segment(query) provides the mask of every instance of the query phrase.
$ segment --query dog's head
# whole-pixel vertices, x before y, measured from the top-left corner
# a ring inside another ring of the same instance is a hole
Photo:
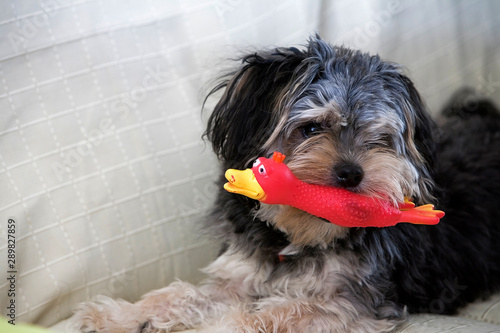
[[[383,61],[378,57],[340,47],[333,47],[316,37],[310,39],[306,49],[283,48],[255,53],[244,57],[241,67],[223,80],[212,92],[225,89],[208,122],[207,135],[225,168],[247,168],[258,156],[269,156],[274,151],[281,151],[288,157],[285,161],[298,178],[309,183],[337,186],[366,195],[384,198],[396,203],[403,201],[404,196],[412,197],[418,203],[433,202],[431,172],[433,159],[432,122],[415,87],[397,64]],[[346,230],[291,207],[263,205],[256,213],[259,218],[269,221],[287,234],[291,241],[303,245],[325,245],[344,234]]]

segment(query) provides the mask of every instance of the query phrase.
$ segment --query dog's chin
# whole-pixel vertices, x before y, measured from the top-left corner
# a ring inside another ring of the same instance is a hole
[[[303,247],[306,246],[325,248],[335,243],[336,239],[341,239],[347,235],[349,228],[336,225],[318,217],[314,216],[299,209],[290,206],[261,204],[260,208],[256,213],[256,217],[271,224],[276,228],[285,233],[292,244]]]

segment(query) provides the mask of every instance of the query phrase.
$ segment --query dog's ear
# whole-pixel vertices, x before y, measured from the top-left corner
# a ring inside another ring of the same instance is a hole
[[[413,139],[418,151],[423,157],[427,165],[433,169],[435,157],[435,149],[436,149],[434,137],[436,126],[430,115],[427,111],[427,109],[419,94],[411,80],[405,76],[403,76],[403,80],[406,86],[409,96],[408,100],[413,112],[415,120],[415,131]]]
[[[419,181],[420,197],[414,199],[430,202],[435,199],[433,193],[434,189],[433,174],[436,150],[436,146],[434,136],[436,132],[436,125],[429,114],[423,101],[413,83],[407,76],[401,74],[399,78],[404,86],[405,93],[403,94],[404,102],[404,107],[403,107],[408,124],[405,132],[406,150],[407,155],[412,159],[413,164],[417,170],[420,177]]]
[[[225,89],[221,98],[215,107],[209,119],[205,136],[212,142],[213,148],[225,167],[244,168],[248,162],[265,153],[262,148],[277,124],[280,117],[280,102],[286,92],[286,87],[292,82],[298,66],[305,56],[302,52],[294,48],[290,48],[251,54],[243,58],[241,68],[225,77],[222,82],[211,91],[207,98],[221,89]]]

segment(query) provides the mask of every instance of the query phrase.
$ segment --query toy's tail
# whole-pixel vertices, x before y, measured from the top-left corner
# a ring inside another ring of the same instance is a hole
[[[446,214],[442,211],[438,210],[434,210],[434,206],[432,204],[429,204],[416,207],[412,207],[401,211],[400,222],[407,222],[415,224],[434,225],[440,222],[440,219]]]

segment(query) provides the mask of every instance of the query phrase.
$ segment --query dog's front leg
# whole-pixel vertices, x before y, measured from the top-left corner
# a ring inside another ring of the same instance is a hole
[[[363,305],[354,303],[343,297],[339,297],[328,300],[316,298],[307,298],[287,297],[282,295],[268,297],[255,303],[254,311],[247,311],[243,309],[232,308],[222,317],[217,324],[205,330],[206,333],[257,333],[262,332],[285,333],[305,332],[326,333],[343,333],[347,332],[360,333],[370,333],[391,332],[405,320],[405,314],[400,312],[399,316],[387,318],[376,318],[374,309],[370,309]]]
[[[173,283],[165,288],[150,292],[143,297],[140,301],[135,304],[146,317],[148,322],[144,325],[143,332],[150,332],[180,330],[194,328],[226,311],[227,311],[229,299],[219,291],[216,283],[206,283],[200,287],[196,287],[188,283],[179,281]]]
[[[83,332],[116,333],[126,333],[167,332],[197,327],[203,322],[226,311],[228,307],[224,295],[220,293],[216,284],[208,283],[199,288],[184,282],[174,282],[167,287],[153,291],[143,296],[141,300],[133,304],[120,300],[114,300],[106,297],[102,297],[93,302],[82,303],[75,314],[75,319],[79,328]]]

